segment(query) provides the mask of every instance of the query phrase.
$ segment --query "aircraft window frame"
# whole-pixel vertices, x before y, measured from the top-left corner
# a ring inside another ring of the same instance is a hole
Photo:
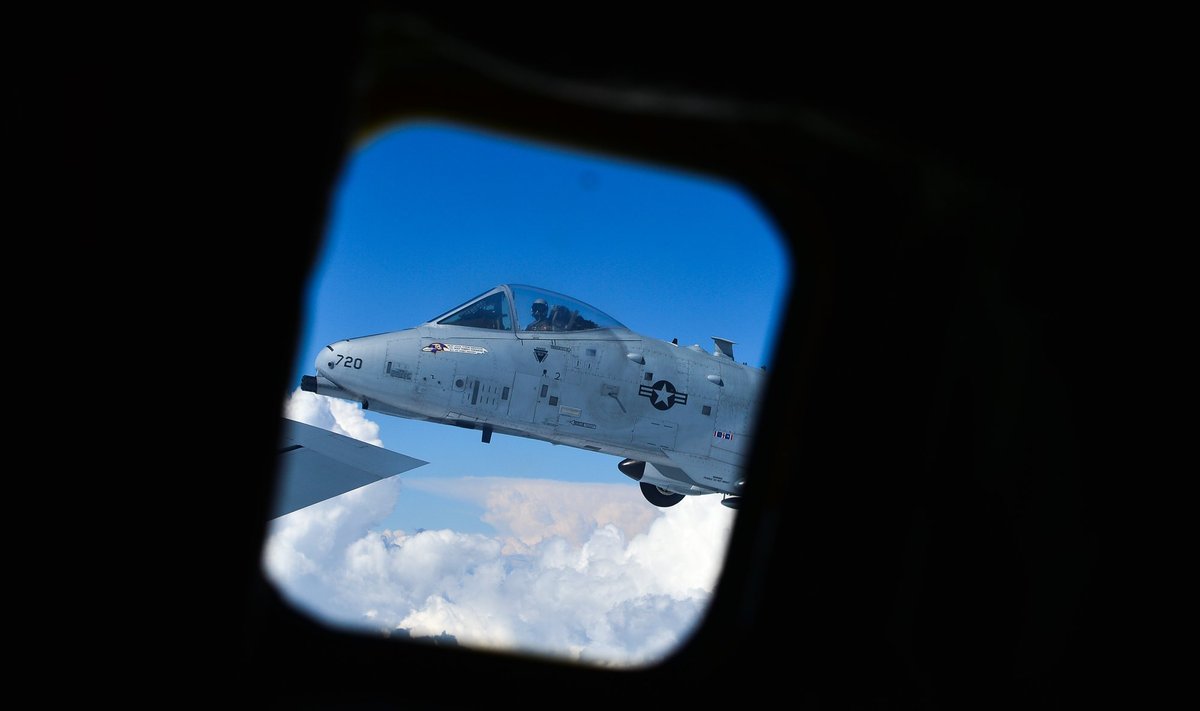
[[[425,322],[429,324],[434,324],[468,306],[490,295],[499,289],[493,287],[447,310],[441,312],[436,316]]]
[[[528,336],[543,333],[576,333],[610,329],[626,329],[623,324],[599,309],[575,298],[551,291],[525,285],[509,285],[512,293],[517,333]],[[545,300],[548,306],[548,327],[539,329],[530,329],[534,324],[529,321],[534,301],[539,298]],[[555,314],[563,314],[560,321],[556,323],[554,318]]]
[[[633,357],[627,360],[619,354],[620,349],[639,348],[639,342],[657,342],[653,337],[639,334],[599,309],[578,299],[553,291],[525,284],[508,282],[495,285],[424,323],[403,331],[413,331],[386,343],[385,352],[390,359],[394,353],[409,353],[410,359],[421,359],[419,365],[429,370],[409,379],[415,388],[421,388],[420,382],[435,382],[440,387],[439,376],[445,376],[446,390],[454,392],[449,397],[455,400],[452,406],[462,410],[469,400],[471,406],[476,406],[476,397],[482,393],[484,401],[494,400],[500,408],[513,408],[518,390],[526,396],[524,402],[530,418],[541,417],[544,424],[551,418],[559,418],[564,424],[569,419],[571,427],[597,429],[597,424],[583,419],[583,409],[572,404],[569,390],[566,396],[560,395],[565,384],[582,391],[580,376],[589,373],[599,373],[601,361],[608,367],[618,367],[631,378],[636,378],[636,372],[628,368],[644,369],[646,361]],[[651,371],[645,369],[644,374],[647,384],[627,388],[623,385],[614,385],[597,408],[615,408],[624,413],[629,412],[632,398],[646,397],[643,406],[658,413],[663,409],[654,404],[666,396],[646,393],[653,379]],[[536,298],[544,298],[548,303],[547,316],[551,307],[564,307],[577,320],[572,326],[543,333],[525,331],[532,313],[532,304]],[[495,365],[505,354],[503,342],[511,338],[525,356],[523,366],[516,368],[512,380],[501,383],[494,374],[507,364]],[[474,426],[456,409],[449,414],[455,421],[445,418],[432,421],[483,430],[482,442],[489,443],[493,432],[509,433],[486,420],[478,420]],[[521,655],[543,653],[555,658],[563,654],[572,655],[571,649],[551,648],[541,649],[527,641],[518,640],[504,650]],[[644,499],[653,506],[662,507],[662,496],[683,495],[682,491],[669,494],[659,485],[657,497],[646,493],[649,483],[642,482],[640,472],[636,481],[643,496],[630,498]],[[629,664],[640,665],[647,662],[633,657],[643,652],[621,648],[626,658],[613,657],[610,662],[622,666]],[[617,344],[616,353],[587,347],[595,339],[610,339]],[[485,310],[502,328],[469,322]],[[607,283],[590,283],[579,290],[593,294],[606,293]],[[645,436],[645,431],[653,427],[667,427],[654,422],[640,428],[631,424],[630,436]],[[607,660],[608,651],[597,651],[594,657],[568,657],[578,662]],[[380,405],[381,397],[370,401],[373,410],[392,415]],[[418,353],[442,353],[444,349],[458,349],[448,351],[459,355],[450,356],[425,356]],[[596,445],[583,445],[578,448],[600,452],[613,453]],[[688,377],[692,367],[677,366],[682,375],[670,377]],[[717,562],[716,575],[720,576],[726,562],[722,559]],[[473,647],[482,643],[477,639],[467,641],[464,636],[464,646]],[[462,333],[451,326],[466,326],[474,332]],[[653,369],[675,372],[665,363]],[[365,396],[360,403],[363,411],[368,410],[368,401]],[[393,362],[388,360],[387,375],[393,375]],[[678,652],[682,639],[668,653],[672,655]],[[681,403],[686,403],[686,395],[681,384]],[[495,299],[508,300],[498,306],[493,305]],[[704,437],[695,438],[706,442],[708,428],[706,424]],[[564,282],[570,280],[560,274],[555,276]],[[422,343],[419,352],[412,340]],[[517,339],[529,339],[523,347]],[[320,621],[334,622],[328,617],[320,617]],[[676,403],[670,398],[667,409]],[[631,476],[618,466],[618,471]],[[315,614],[328,614],[318,609]],[[521,401],[515,407],[521,411]],[[678,413],[684,409],[679,407],[674,409]],[[554,343],[561,338],[565,343]],[[539,436],[528,439],[545,439]],[[678,621],[686,621],[684,615]],[[703,623],[697,618],[696,625]],[[716,595],[711,589],[709,595]],[[389,380],[388,385],[396,385]]]
[[[501,290],[493,290],[467,303],[436,320],[437,325],[455,326],[505,332],[513,332],[513,321],[510,302],[507,295]],[[493,301],[499,301],[499,316],[487,316],[474,320],[490,321],[492,325],[486,325],[469,321],[452,321],[452,319],[468,316],[475,318],[475,311],[482,311],[481,305]]]

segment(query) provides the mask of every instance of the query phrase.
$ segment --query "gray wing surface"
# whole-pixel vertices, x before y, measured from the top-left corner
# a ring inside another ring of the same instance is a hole
[[[323,429],[284,418],[281,435],[278,483],[270,517],[275,518],[353,490],[427,464],[426,462]]]

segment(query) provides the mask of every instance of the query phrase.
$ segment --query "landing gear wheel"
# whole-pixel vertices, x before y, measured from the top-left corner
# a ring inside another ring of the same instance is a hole
[[[645,498],[652,504],[659,507],[669,507],[675,505],[684,498],[684,495],[668,491],[647,483],[640,483],[641,490]]]

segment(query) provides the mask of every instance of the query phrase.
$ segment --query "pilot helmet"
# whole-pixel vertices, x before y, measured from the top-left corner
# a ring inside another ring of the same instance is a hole
[[[545,299],[538,298],[534,300],[532,307],[532,311],[534,315],[540,318],[545,317],[548,310],[548,305]]]

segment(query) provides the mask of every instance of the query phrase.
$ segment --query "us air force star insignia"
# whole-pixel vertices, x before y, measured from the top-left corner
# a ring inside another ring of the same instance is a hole
[[[659,410],[668,410],[675,404],[686,405],[688,394],[677,392],[673,384],[665,380],[656,381],[652,386],[640,385],[638,394],[648,398],[653,406]]]

